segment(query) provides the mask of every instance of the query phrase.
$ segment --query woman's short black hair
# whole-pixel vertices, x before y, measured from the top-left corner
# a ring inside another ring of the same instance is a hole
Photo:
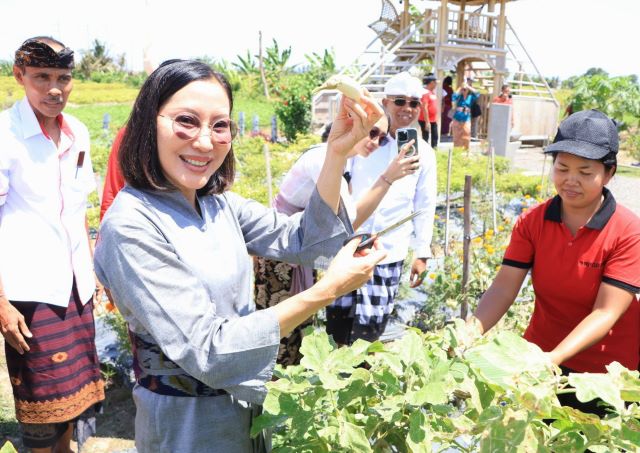
[[[119,152],[119,163],[122,174],[128,184],[138,189],[149,190],[172,191],[177,189],[167,179],[162,170],[158,155],[157,132],[157,116],[162,106],[177,92],[193,81],[214,79],[223,87],[229,100],[231,114],[233,107],[232,91],[226,78],[206,64],[195,60],[169,60],[162,63],[145,81],[135,101],[132,112],[126,125],[126,129]],[[232,146],[221,166],[201,189],[196,190],[198,195],[219,194],[230,188],[234,180],[235,172],[235,161]]]

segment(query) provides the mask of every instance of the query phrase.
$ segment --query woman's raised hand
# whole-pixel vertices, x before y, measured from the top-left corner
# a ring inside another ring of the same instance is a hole
[[[357,102],[346,96],[342,96],[339,111],[333,123],[329,137],[327,147],[328,151],[345,157],[349,151],[353,148],[358,141],[367,136],[377,121],[382,117],[384,113],[379,103],[373,98],[369,92],[365,89],[359,101]]]
[[[376,239],[372,248],[366,248],[360,251],[356,252],[357,247],[361,241],[360,237],[353,239],[342,248],[336,255],[322,278],[317,284],[325,287],[325,290],[335,298],[348,293],[360,287],[372,277],[374,266],[386,257],[387,253],[385,250],[379,248],[379,244]]]
[[[383,173],[384,178],[392,182],[414,173],[420,168],[419,157],[417,153],[415,155],[406,157],[406,154],[411,148],[414,143],[414,139],[402,146],[398,154],[390,163],[387,168]]]

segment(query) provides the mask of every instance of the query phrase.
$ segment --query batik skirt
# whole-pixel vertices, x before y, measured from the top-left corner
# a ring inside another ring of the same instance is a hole
[[[34,448],[49,446],[44,437],[49,436],[59,437],[68,427],[68,422],[73,421],[104,399],[104,383],[102,379],[95,344],[95,331],[92,301],[82,305],[74,283],[68,307],[61,307],[35,302],[10,302],[25,318],[26,323],[34,337],[27,339],[30,350],[21,355],[5,342],[7,365],[14,396],[16,416],[21,425],[27,446]]]
[[[304,288],[292,289],[292,281],[296,266],[287,263],[276,261],[261,257],[254,257],[254,298],[257,310],[271,307],[290,297]],[[300,350],[304,329],[313,324],[313,318],[310,318],[292,330],[288,336],[281,339],[277,360],[278,364],[285,366],[299,364],[302,357]],[[312,281],[317,281],[317,274],[315,270],[311,270],[312,274]]]

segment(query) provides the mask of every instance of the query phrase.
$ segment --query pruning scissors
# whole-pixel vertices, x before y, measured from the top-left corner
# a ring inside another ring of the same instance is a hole
[[[361,243],[357,246],[356,251],[360,251],[366,248],[371,248],[374,242],[377,238],[386,234],[394,230],[403,224],[421,214],[425,211],[423,210],[419,210],[412,213],[408,216],[403,218],[395,223],[387,227],[382,230],[375,233],[362,233],[356,234],[350,237],[344,241],[344,245],[345,245],[352,240],[359,237],[361,238]]]

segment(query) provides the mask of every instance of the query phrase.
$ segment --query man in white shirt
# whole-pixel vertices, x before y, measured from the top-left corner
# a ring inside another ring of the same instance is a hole
[[[361,288],[337,299],[327,310],[327,330],[338,344],[352,344],[358,337],[373,342],[380,337],[384,330],[396,296],[402,271],[402,265],[410,246],[413,250],[414,261],[411,266],[410,277],[410,287],[418,287],[422,282],[427,260],[431,255],[430,247],[432,235],[437,191],[436,162],[434,150],[420,137],[417,142],[420,159],[420,168],[414,173],[394,182],[376,210],[360,228],[357,232],[374,232],[379,231],[418,210],[425,210],[422,214],[379,239],[382,245],[388,252],[387,258],[375,267],[373,278]],[[425,91],[420,80],[404,72],[391,77],[385,86],[383,105],[390,119],[390,141],[366,159],[355,157],[351,169],[351,186],[353,198],[357,200],[374,182],[399,152],[395,134],[398,128],[415,127],[422,106],[420,100]]]
[[[94,407],[105,397],[94,340],[95,332],[92,301],[95,285],[86,218],[87,196],[95,187],[89,149],[89,135],[86,127],[76,119],[62,112],[72,89],[73,52],[57,40],[47,37],[37,37],[25,41],[16,52],[13,71],[16,80],[25,89],[25,98],[0,114],[0,284],[0,327],[4,337],[7,365],[13,389],[17,419],[20,423],[24,446],[34,452],[69,451],[73,422],[93,417]]]

